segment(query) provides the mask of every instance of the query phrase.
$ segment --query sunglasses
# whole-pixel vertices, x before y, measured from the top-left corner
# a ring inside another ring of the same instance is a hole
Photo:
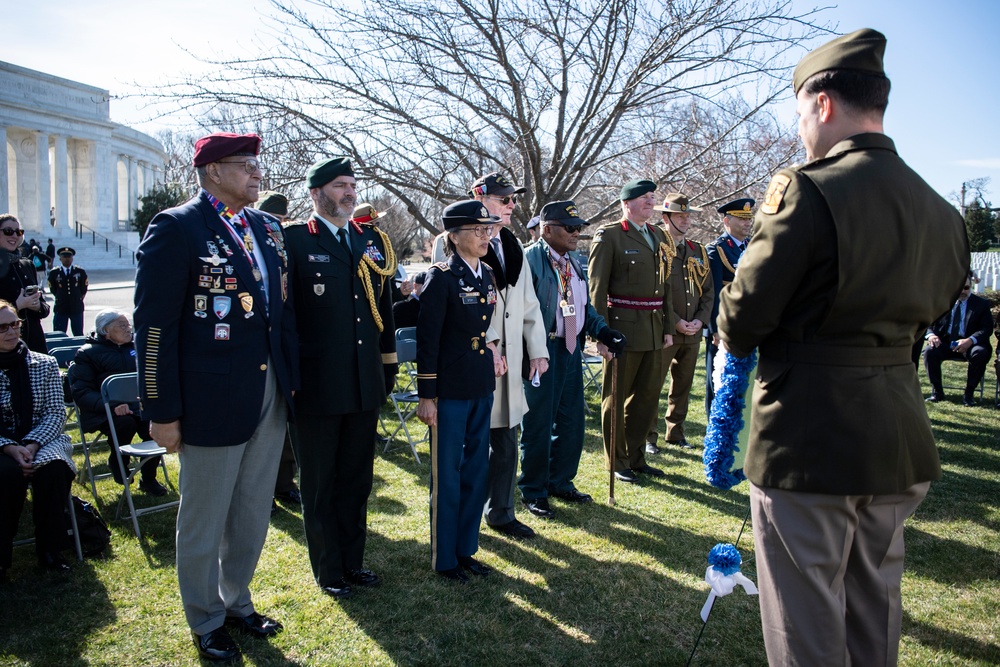
[[[254,159],[250,159],[246,160],[220,160],[219,163],[228,164],[242,164],[245,172],[250,175],[254,174],[258,170],[263,170],[258,160]]]
[[[546,223],[547,226],[563,228],[567,233],[580,233],[582,230],[582,225],[569,225],[554,223]]]
[[[8,237],[13,236],[23,237],[24,233],[24,229],[16,228],[9,227],[7,228],[3,228],[2,231],[3,235]]]
[[[0,334],[6,333],[12,328],[16,331],[20,330],[23,323],[23,320],[16,320],[12,322],[0,324]]]
[[[515,204],[517,203],[518,199],[517,195],[512,195],[500,197],[499,196],[489,195],[492,199],[499,200],[501,204],[506,205],[512,202]]]

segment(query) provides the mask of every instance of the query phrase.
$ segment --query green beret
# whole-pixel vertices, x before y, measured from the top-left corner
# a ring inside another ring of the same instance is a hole
[[[288,200],[286,196],[278,192],[270,191],[259,192],[259,197],[256,206],[258,210],[278,216],[288,216]]]
[[[822,71],[840,69],[860,71],[884,76],[883,60],[886,44],[886,37],[876,30],[865,28],[837,38],[808,53],[796,66],[793,76],[793,89],[796,95],[804,83],[812,76]]]
[[[323,186],[339,176],[345,175],[353,177],[354,173],[351,164],[350,159],[346,157],[338,157],[317,161],[308,170],[306,175],[308,188],[318,188]]]
[[[657,187],[655,183],[649,180],[644,180],[639,179],[630,181],[623,186],[620,193],[620,201],[626,201],[631,200],[651,192],[655,191]]]

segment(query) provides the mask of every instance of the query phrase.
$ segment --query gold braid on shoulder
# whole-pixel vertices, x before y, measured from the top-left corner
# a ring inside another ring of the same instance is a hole
[[[660,243],[660,269],[661,277],[660,282],[666,282],[670,277],[672,269],[672,262],[676,255],[676,245],[669,231],[664,231],[669,242]]]
[[[710,272],[710,267],[704,246],[697,244],[702,253],[702,260],[700,263],[695,256],[688,257],[686,264],[687,274],[697,288],[700,297],[703,293],[703,288],[707,277]]]
[[[363,254],[358,269],[358,275],[364,287],[374,320],[379,332],[383,331],[384,325],[378,309],[374,293],[371,275],[373,273],[379,275],[384,290],[386,280],[395,274],[397,269],[397,261],[388,236],[379,228],[372,226],[371,228],[380,236],[384,245],[385,255],[385,268],[381,268],[367,253]]]

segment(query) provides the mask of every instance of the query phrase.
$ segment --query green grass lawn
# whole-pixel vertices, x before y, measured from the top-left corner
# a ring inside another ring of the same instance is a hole
[[[587,440],[577,486],[600,501],[583,507],[552,501],[558,517],[543,521],[520,510],[519,517],[538,531],[537,539],[517,543],[483,528],[479,557],[497,571],[459,587],[431,573],[428,530],[428,447],[418,447],[424,464],[416,464],[404,443],[375,460],[376,485],[369,504],[368,566],[384,577],[383,585],[340,602],[322,594],[311,579],[299,510],[284,508],[275,516],[252,588],[257,609],[283,621],[286,630],[270,642],[236,636],[248,665],[685,665],[702,625],[698,614],[709,590],[703,580],[708,550],[718,542],[735,542],[748,508],[746,484],[725,493],[706,484],[699,451],[666,450],[649,461],[666,469],[667,479],[616,485],[617,507],[608,507],[596,394],[590,391]],[[1000,555],[1000,413],[990,408],[963,409],[953,391],[948,402],[929,406],[946,472],[906,528],[907,570],[903,581],[904,617],[901,665],[995,665],[1000,663]],[[174,568],[174,510],[140,518],[144,540],[137,542],[127,522],[111,522],[113,534],[109,557],[77,563],[68,577],[43,573],[35,566],[33,547],[17,547],[10,583],[0,589],[0,665],[199,665],[181,609]],[[692,664],[728,666],[766,664],[756,599],[739,590],[717,602]],[[705,426],[701,372],[692,396],[688,438],[700,445]],[[120,490],[109,480],[98,483],[104,517],[111,519]],[[745,574],[756,580],[751,526],[739,542]],[[957,385],[964,366],[945,364],[946,381]],[[90,500],[89,487],[74,485],[74,493]],[[987,403],[992,407],[993,372],[989,373]],[[176,482],[176,456],[168,459]]]

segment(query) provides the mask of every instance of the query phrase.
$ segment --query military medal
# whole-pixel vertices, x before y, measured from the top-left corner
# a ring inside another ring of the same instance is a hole
[[[207,295],[194,295],[195,310],[194,315],[200,318],[207,318]]]
[[[254,267],[252,272],[253,274],[254,279],[258,282],[262,280],[262,274],[260,270],[258,268]]]
[[[206,241],[208,252],[211,255],[218,255],[219,253],[218,248],[214,242],[210,241]]]
[[[221,288],[222,281],[222,277],[218,276],[213,279],[212,283],[213,287],[209,291],[213,293],[224,293],[225,290]]]
[[[253,316],[253,298],[247,291],[239,294],[240,303],[246,313],[244,317],[248,319]]]
[[[227,262],[228,260],[224,258],[221,258],[218,254],[214,254],[209,257],[198,257],[203,261],[215,267]]]
[[[477,337],[473,337],[472,340],[472,345],[471,345],[473,350],[478,350],[480,346],[480,339]]]

